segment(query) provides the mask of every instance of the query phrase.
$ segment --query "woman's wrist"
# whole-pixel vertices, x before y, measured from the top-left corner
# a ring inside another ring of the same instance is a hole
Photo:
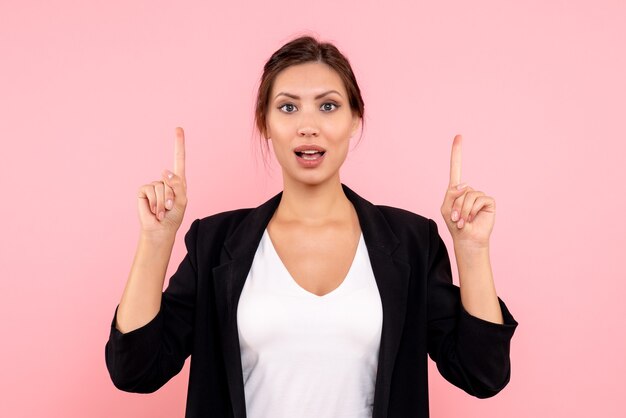
[[[172,245],[175,242],[176,232],[160,231],[156,232],[144,231],[140,231],[139,242],[146,245],[155,246],[159,247]]]

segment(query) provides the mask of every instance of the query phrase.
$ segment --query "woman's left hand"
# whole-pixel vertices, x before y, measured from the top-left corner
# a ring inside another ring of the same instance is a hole
[[[495,200],[491,197],[480,191],[475,190],[467,184],[461,184],[461,135],[456,135],[453,141],[450,166],[450,181],[441,208],[441,212],[454,242],[456,248],[485,248],[489,246],[489,238],[495,222]]]

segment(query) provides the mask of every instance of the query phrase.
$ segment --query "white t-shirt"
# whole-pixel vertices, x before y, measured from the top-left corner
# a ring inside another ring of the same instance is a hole
[[[355,257],[344,281],[333,291],[321,297],[306,290],[295,282],[278,256],[266,229],[258,247],[238,304],[237,317],[247,414],[249,418],[371,418],[382,327],[382,305],[362,233]]]

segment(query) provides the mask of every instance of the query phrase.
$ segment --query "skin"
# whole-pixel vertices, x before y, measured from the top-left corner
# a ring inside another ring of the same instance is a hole
[[[186,193],[184,132],[182,128],[176,128],[175,136],[174,171],[164,170],[160,180],[141,186],[138,191],[138,211],[141,227],[136,251],[131,269],[117,312],[115,326],[123,334],[141,327],[151,321],[157,314],[160,308],[164,279],[176,236],[176,232],[181,224],[187,203]]]
[[[350,139],[358,129],[361,118],[350,109],[347,92],[338,74],[326,64],[314,62],[291,66],[282,71],[275,79],[270,97],[266,131],[267,138],[272,144],[275,156],[282,168],[283,180],[283,197],[277,209],[277,217],[281,219],[299,220],[302,224],[313,225],[323,224],[334,217],[337,210],[346,213],[351,204],[343,192],[340,182],[339,170],[348,153]],[[293,151],[298,145],[316,144],[327,150],[321,166],[314,168],[303,168],[297,162]],[[314,96],[331,90],[337,91],[317,100]],[[295,99],[282,95],[274,97],[281,92],[297,95],[301,99]]]
[[[503,320],[501,311],[496,292],[489,256],[489,240],[495,221],[495,200],[481,191],[476,191],[468,185],[461,182],[461,149],[462,139],[461,135],[456,135],[453,141],[450,164],[450,177],[449,182],[440,211],[453,239],[454,249],[458,270],[462,304],[466,311],[472,315],[490,322],[502,324]]]
[[[281,72],[274,81],[270,95],[265,137],[271,141],[274,153],[282,169],[283,179],[283,194],[279,205],[267,227],[271,241],[283,264],[295,282],[304,289],[318,296],[324,296],[338,287],[346,276],[354,258],[361,232],[357,214],[352,204],[345,195],[341,186],[339,171],[348,154],[351,138],[358,129],[361,119],[349,106],[347,92],[339,75],[330,67],[323,63],[313,62],[289,67]],[[300,166],[293,151],[298,145],[319,145],[326,150],[323,162],[314,168]],[[333,90],[335,92],[316,98],[322,94]],[[280,93],[298,97],[289,97]]]
[[[361,232],[355,209],[342,191],[339,171],[348,154],[350,140],[362,121],[349,107],[345,88],[338,74],[324,63],[306,63],[287,68],[277,76],[271,93],[266,132],[283,173],[283,195],[278,207],[268,225],[268,232],[280,258],[295,281],[306,290],[321,296],[335,289],[344,278],[352,262]],[[163,285],[177,230],[182,222],[187,202],[185,170],[185,140],[182,128],[176,128],[174,171],[164,170],[160,179],[141,186],[138,192],[138,212],[141,225],[137,249],[116,317],[116,328],[123,333],[142,327],[156,316],[160,308]],[[461,135],[456,135],[453,141],[450,165],[450,177],[440,211],[452,237],[458,269],[463,307],[472,315],[487,321],[503,324],[503,320],[495,289],[489,256],[489,239],[495,220],[495,200],[461,182]],[[292,150],[302,144],[316,144],[327,150],[323,161],[317,168],[300,167]],[[275,97],[279,92],[287,92],[300,98]],[[330,90],[338,91],[318,99],[314,96]]]

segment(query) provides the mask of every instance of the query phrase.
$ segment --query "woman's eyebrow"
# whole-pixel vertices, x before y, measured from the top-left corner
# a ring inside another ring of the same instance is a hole
[[[334,90],[330,90],[315,96],[315,99],[318,99],[332,93],[335,93],[342,97],[342,96],[338,91]],[[286,92],[280,92],[275,96],[275,100],[278,96],[283,95],[295,99],[300,99],[300,97]]]

